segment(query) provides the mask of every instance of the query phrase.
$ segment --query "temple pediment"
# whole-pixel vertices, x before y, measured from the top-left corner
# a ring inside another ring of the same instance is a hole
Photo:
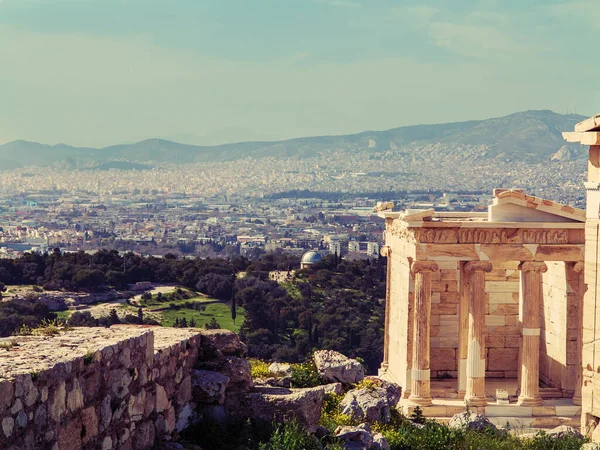
[[[488,222],[585,222],[585,211],[571,206],[525,194],[522,190],[506,190],[498,189],[494,191],[494,199],[493,204],[488,207]]]

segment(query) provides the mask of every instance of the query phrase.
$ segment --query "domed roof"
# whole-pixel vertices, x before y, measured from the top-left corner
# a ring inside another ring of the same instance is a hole
[[[309,251],[305,253],[304,253],[302,257],[301,262],[303,264],[316,264],[320,262],[323,258],[321,254],[319,252],[315,251]]]

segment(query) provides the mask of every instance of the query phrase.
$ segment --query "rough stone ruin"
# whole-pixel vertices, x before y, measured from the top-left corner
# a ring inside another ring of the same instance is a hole
[[[0,340],[5,343],[15,340],[17,345],[0,352],[0,448],[9,449],[151,449],[155,441],[170,440],[173,435],[187,427],[202,406],[214,409],[223,408],[228,396],[248,391],[252,386],[248,361],[242,358],[247,349],[235,334],[225,330],[199,330],[136,326],[114,326],[110,328],[76,328],[54,336],[22,336]],[[197,369],[206,366],[213,370]]]

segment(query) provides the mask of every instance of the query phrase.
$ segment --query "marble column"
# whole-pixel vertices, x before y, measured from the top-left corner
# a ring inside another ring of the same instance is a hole
[[[458,398],[464,398],[466,390],[467,377],[466,373],[468,350],[469,312],[469,300],[470,292],[469,275],[464,268],[468,262],[462,262],[460,268],[460,277],[459,300],[458,312],[459,332],[458,355],[458,387],[457,385]]]
[[[523,306],[522,329],[521,367],[520,388],[520,394],[518,400],[518,405],[529,406],[538,406],[543,403],[539,391],[539,350],[540,328],[540,308],[542,297],[542,274],[547,271],[546,263],[535,261],[527,261],[520,264],[518,268],[521,272],[521,285]]]
[[[581,406],[582,404],[582,386],[583,380],[582,347],[583,338],[582,334],[583,322],[583,300],[585,292],[584,269],[584,262],[578,262],[573,265],[573,269],[578,275],[577,289],[576,289],[578,305],[577,312],[577,327],[578,331],[576,351],[576,360],[575,389],[573,397],[573,404]]]
[[[390,341],[389,336],[391,295],[391,259],[392,249],[388,246],[383,246],[380,251],[381,256],[387,258],[386,285],[386,294],[384,332],[384,348],[383,361],[381,367],[381,371],[383,375],[387,371],[389,364],[389,349]]]
[[[487,402],[485,390],[486,349],[485,340],[485,273],[492,271],[492,263],[485,261],[471,261],[465,265],[464,271],[468,278],[469,289],[468,310],[468,344],[466,378],[466,389],[464,400],[471,406],[485,406]]]
[[[411,392],[408,400],[411,404],[421,406],[428,406],[432,404],[430,392],[430,324],[431,302],[431,273],[440,269],[435,262],[425,261],[417,261],[412,264],[411,270],[415,277],[414,286],[414,305],[413,348],[411,378]]]

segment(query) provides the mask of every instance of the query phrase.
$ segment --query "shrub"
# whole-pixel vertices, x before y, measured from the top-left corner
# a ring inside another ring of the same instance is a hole
[[[322,412],[319,424],[332,432],[339,426],[347,426],[358,425],[358,422],[348,415],[341,413],[339,406],[344,396],[331,393],[325,394]]]
[[[250,359],[249,361],[251,369],[251,374],[253,379],[260,378],[266,378],[270,376],[269,370],[268,369],[269,365],[267,362],[257,359]]]
[[[319,440],[305,429],[299,426],[297,422],[293,422],[280,425],[276,428],[268,441],[260,444],[259,449],[262,450],[322,450],[323,448]]]
[[[291,383],[293,388],[300,388],[313,387],[326,384],[325,380],[319,374],[313,360],[311,359],[306,362],[298,364],[293,364],[291,367]]]

